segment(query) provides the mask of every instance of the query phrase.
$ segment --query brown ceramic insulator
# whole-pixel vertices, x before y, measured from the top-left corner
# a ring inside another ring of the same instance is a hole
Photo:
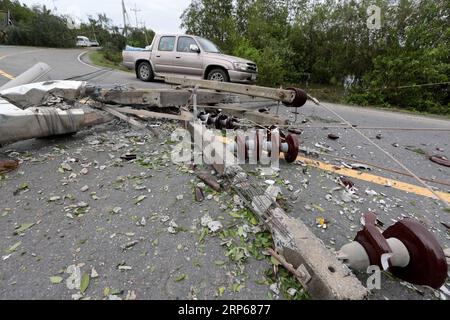
[[[299,150],[299,140],[296,134],[290,134],[286,136],[286,142],[288,145],[288,152],[284,155],[286,162],[291,163],[295,162],[298,156]]]
[[[305,91],[302,90],[298,88],[288,88],[285,90],[291,90],[295,92],[295,97],[292,103],[287,106],[295,108],[302,107],[307,101],[308,97]]]
[[[431,156],[430,159],[431,161],[441,165],[443,166],[450,167],[450,160],[447,159],[441,156]]]
[[[243,150],[241,149],[242,147],[244,151],[245,149],[245,159],[246,161],[249,157],[248,153],[248,149],[245,142],[245,138],[240,135],[237,135],[235,139],[236,145],[237,145],[237,149],[236,154],[238,154],[239,150]]]
[[[363,246],[369,258],[371,265],[376,265],[382,268],[381,258],[383,254],[391,253],[390,247],[386,239],[378,229],[375,224],[377,218],[375,214],[371,213],[364,214],[365,225],[364,229],[358,232],[355,238],[355,240]]]
[[[413,219],[405,218],[387,229],[383,234],[384,239],[395,238],[401,241],[407,247],[410,257],[410,261],[408,266],[402,268],[398,267],[392,267],[388,270],[399,278],[414,284],[421,285],[426,285],[436,289],[440,288],[445,283],[447,276],[448,268],[444,252],[439,243],[432,233],[427,230],[423,225]]]

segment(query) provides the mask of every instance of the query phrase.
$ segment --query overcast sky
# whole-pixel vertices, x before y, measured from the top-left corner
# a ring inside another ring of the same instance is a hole
[[[135,13],[130,9],[134,9],[136,4],[137,9],[142,10],[137,13],[139,23],[145,23],[146,26],[158,33],[176,33],[181,32],[180,25],[180,17],[183,11],[189,4],[191,0],[124,0],[132,26],[136,25]],[[61,14],[69,14],[77,17],[83,20],[87,20],[88,15],[94,15],[97,13],[104,13],[113,20],[115,25],[123,26],[122,9],[121,0],[27,0],[21,0],[19,1],[29,6],[36,4],[45,5],[50,9],[57,8],[57,12]]]

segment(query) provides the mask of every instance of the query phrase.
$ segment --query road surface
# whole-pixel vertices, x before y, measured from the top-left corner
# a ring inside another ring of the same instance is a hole
[[[246,259],[244,264],[230,262],[226,254],[228,249],[220,239],[212,235],[200,241],[201,227],[198,222],[205,213],[228,222],[228,212],[220,205],[232,203],[234,199],[227,193],[218,194],[201,205],[192,201],[192,184],[195,177],[171,163],[167,155],[171,145],[128,129],[123,124],[113,123],[82,132],[72,137],[21,142],[0,149],[1,156],[19,157],[24,160],[18,171],[7,175],[0,182],[0,299],[17,298],[71,299],[76,291],[68,290],[65,281],[68,276],[64,271],[70,265],[79,264],[83,272],[90,272],[93,267],[100,276],[91,280],[86,296],[93,299],[103,299],[105,288],[123,290],[122,299],[132,290],[139,299],[215,298],[236,299],[266,299],[275,295],[267,284],[259,283],[271,266],[266,260]],[[357,189],[357,197],[351,203],[343,203],[335,179],[341,174],[326,169],[326,164],[342,164],[331,156],[319,156],[319,168],[282,164],[278,181],[286,198],[289,212],[303,221],[332,250],[336,250],[353,238],[360,229],[360,215],[371,210],[388,226],[405,217],[413,217],[427,225],[445,249],[450,245],[450,232],[442,223],[450,224],[449,213],[441,202],[424,195],[423,187],[413,178],[373,168],[369,173],[376,178],[351,177]],[[430,183],[448,198],[450,189],[450,169],[431,162],[427,156],[435,154],[450,157],[450,131],[406,131],[361,129],[367,136],[421,177],[445,183]],[[336,128],[342,121],[325,109],[309,103],[299,110],[298,126],[303,128],[301,145],[317,149],[317,143],[333,148],[329,155],[351,158],[355,164],[363,161],[397,170],[404,170],[351,129]],[[48,79],[66,79],[90,73],[99,69],[90,65],[84,49],[54,49],[2,46],[0,50],[0,86],[38,62],[44,62],[53,67]],[[326,104],[352,124],[361,127],[432,128],[450,129],[450,120],[365,108]],[[423,287],[411,287],[383,274],[381,290],[374,290],[370,299],[440,299],[439,293]],[[93,83],[107,85],[125,84],[143,88],[168,86],[160,82],[145,83],[138,81],[133,73],[111,71],[89,81]],[[157,168],[120,162],[119,156],[127,152],[132,152],[153,160]],[[26,223],[35,223],[22,236],[14,235],[14,229]],[[181,231],[176,234],[166,232],[171,220],[177,223]],[[315,221],[324,217],[328,222],[328,229],[319,229]],[[413,184],[409,193],[396,187],[398,182]],[[280,106],[280,114],[293,118],[292,110]],[[51,284],[51,276],[61,276],[65,280],[60,284]],[[72,171],[60,172],[61,164],[68,161]],[[176,125],[162,126],[167,138]],[[329,133],[336,133],[341,138],[333,142],[327,138]],[[378,177],[390,178],[394,185],[386,186]],[[81,202],[81,217],[74,217],[73,212]],[[301,190],[299,197],[294,199],[292,190]],[[369,275],[357,274],[364,283]],[[21,242],[12,254],[7,250]],[[147,198],[136,204],[142,194]],[[87,174],[82,173],[83,168],[89,169]],[[146,225],[139,224],[143,217]]]

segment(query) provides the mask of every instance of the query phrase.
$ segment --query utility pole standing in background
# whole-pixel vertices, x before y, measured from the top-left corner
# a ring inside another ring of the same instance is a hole
[[[123,23],[123,35],[126,35],[128,30],[129,18],[128,13],[125,6],[124,0],[122,0],[122,5]]]
[[[135,15],[135,18],[136,24],[135,26],[137,30],[139,28],[138,19],[137,13],[141,11],[141,10],[137,8],[136,3],[135,4],[134,8],[131,9],[131,11],[133,11]]]

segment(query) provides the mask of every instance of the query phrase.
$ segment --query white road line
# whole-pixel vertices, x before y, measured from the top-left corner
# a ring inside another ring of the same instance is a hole
[[[87,63],[82,60],[81,57],[85,54],[89,52],[89,50],[88,50],[81,52],[78,56],[77,58],[78,62],[82,64],[91,68],[93,68],[99,70],[103,69],[104,68],[100,68]]]

